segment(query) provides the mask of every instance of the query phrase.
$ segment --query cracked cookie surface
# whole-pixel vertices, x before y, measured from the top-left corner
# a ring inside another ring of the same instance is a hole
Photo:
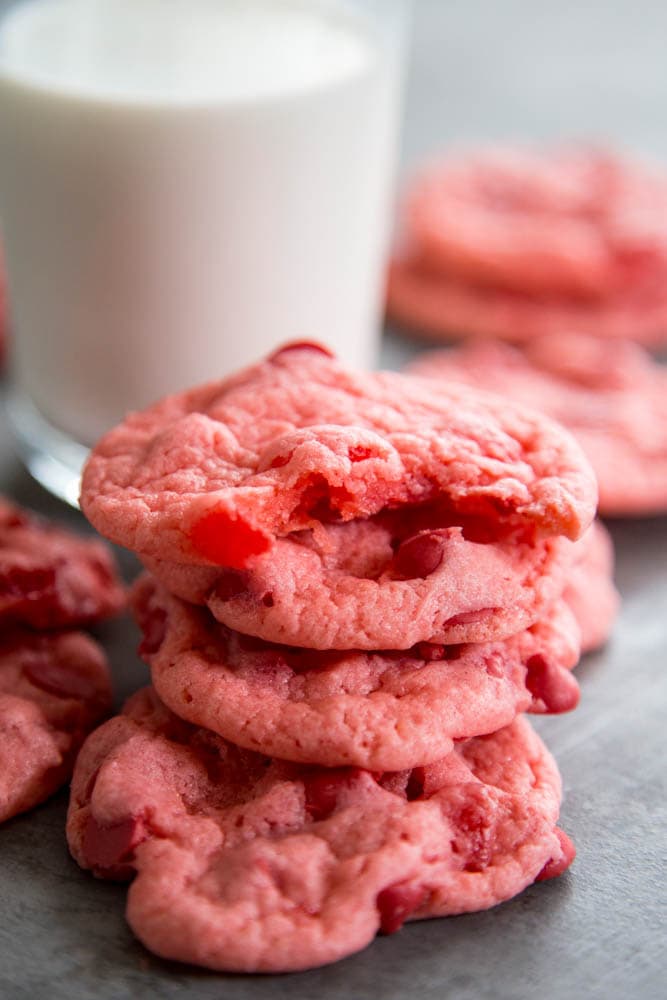
[[[443,392],[429,382],[392,372],[350,374],[318,345],[288,345],[265,361],[230,378],[168,398],[145,411],[133,414],[98,442],[84,471],[81,503],[86,516],[104,535],[144,556],[177,563],[247,569],[280,538],[332,524],[368,519],[386,511],[444,502],[461,517],[478,517],[500,530],[521,529],[538,537],[578,537],[593,517],[597,487],[577,444],[556,425],[532,412],[460,386]]]

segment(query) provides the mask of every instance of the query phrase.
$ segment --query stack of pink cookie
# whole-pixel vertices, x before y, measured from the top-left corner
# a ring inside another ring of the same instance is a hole
[[[111,707],[111,685],[105,656],[97,644],[78,629],[116,613],[125,600],[109,552],[101,542],[82,539],[39,519],[0,497],[0,822],[37,805],[66,783],[71,774],[76,755],[86,735],[108,714]]]
[[[490,337],[519,342],[572,330],[602,338],[632,339],[649,345],[667,344],[667,177],[662,173],[611,153],[589,148],[483,149],[441,160],[419,174],[408,187],[403,222],[404,247],[391,265],[388,288],[388,311],[391,318],[407,329],[414,329],[437,340],[457,336]]]
[[[556,765],[522,713],[565,711],[577,705],[578,687],[571,673],[580,653],[580,632],[567,600],[576,602],[576,572],[587,556],[596,499],[594,475],[575,440],[549,420],[462,386],[444,389],[427,380],[395,373],[352,374],[316,345],[291,345],[234,377],[174,396],[128,419],[98,442],[84,474],[82,508],[101,533],[135,551],[149,571],[135,586],[133,602],[154,687],[135,694],[123,711],[88,739],[76,765],[68,825],[69,846],[80,865],[105,878],[131,878],[127,917],[138,938],[159,955],[231,971],[288,971],[330,962],[366,946],[379,930],[394,932],[405,921],[487,908],[568,867],[575,850],[557,825],[562,787]]]

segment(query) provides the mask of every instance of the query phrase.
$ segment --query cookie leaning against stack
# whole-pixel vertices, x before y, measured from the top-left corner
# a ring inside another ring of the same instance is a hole
[[[572,709],[579,692],[569,671],[579,657],[579,630],[561,595],[596,505],[595,479],[576,442],[549,420],[464,387],[444,391],[425,380],[393,373],[351,374],[318,345],[290,345],[238,376],[172,397],[128,419],[99,442],[85,470],[81,506],[98,530],[135,551],[153,574],[135,585],[134,605],[156,691],[142,692],[88,741],[78,764],[68,822],[69,845],[80,864],[105,877],[137,877],[130,891],[127,916],[138,937],[159,954],[220,969],[282,971],[329,962],[366,946],[378,929],[394,931],[406,920],[488,907],[567,867],[575,852],[556,827],[561,787],[555,763],[519,712]]]

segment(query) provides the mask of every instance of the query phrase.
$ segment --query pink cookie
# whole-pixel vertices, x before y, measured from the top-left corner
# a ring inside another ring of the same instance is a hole
[[[659,278],[641,288],[623,287],[603,299],[585,299],[563,296],[540,296],[503,288],[482,286],[439,273],[426,266],[416,255],[395,258],[389,269],[387,295],[388,318],[402,327],[438,341],[460,338],[499,339],[514,342],[525,342],[541,336],[558,337],[566,330],[605,339],[625,339],[655,346],[667,344],[667,280]]]
[[[539,149],[486,148],[435,162],[414,179],[408,190],[405,229],[418,254],[431,269],[458,280],[537,295],[558,295],[601,299],[620,289],[645,287],[667,277],[667,177],[601,149],[568,147]]]
[[[590,460],[598,480],[601,513],[616,516],[667,512],[667,367],[656,362],[637,345],[627,342],[608,343],[578,334],[562,334],[556,338],[541,338],[527,345],[523,352],[504,344],[481,343],[454,350],[428,353],[418,358],[409,368],[415,374],[436,378],[448,385],[451,380],[494,390],[512,400],[532,406],[562,423],[576,436]]]
[[[87,734],[107,715],[111,708],[110,680],[105,658],[101,650],[89,637],[77,632],[63,632],[38,635],[21,629],[4,631],[0,645],[0,821],[27,810],[48,798],[69,779],[77,752]]]
[[[17,623],[40,629],[46,629],[91,623],[118,613],[124,602],[124,593],[117,577],[113,560],[108,548],[101,542],[80,537],[24,511],[0,497],[0,624]]]
[[[137,877],[129,891],[127,914],[132,929],[146,946],[163,957],[233,971],[288,971],[326,964],[367,946],[380,929],[392,933],[406,920],[484,909],[513,896],[535,880],[561,873],[575,856],[571,843],[556,829],[561,789],[556,764],[523,718],[493,735],[461,742],[441,762],[409,771],[375,774],[357,769],[330,770],[284,763],[236,747],[205,730],[192,728],[168,712],[148,689],[132,697],[122,714],[90,736],[80,755],[73,780],[68,826],[69,845],[78,863],[105,878]]]
[[[497,527],[490,536],[486,520],[459,516],[440,506],[416,509],[404,508],[369,519],[329,525],[277,539],[269,551],[255,556],[247,570],[189,566],[143,556],[144,565],[173,593],[193,603],[205,603],[219,621],[240,632],[274,642],[316,649],[408,649],[422,641],[441,643],[482,642],[507,637],[537,621],[562,592],[572,556],[572,543],[562,538],[526,541],[516,532],[502,539]]]
[[[180,563],[245,569],[280,538],[329,524],[367,518],[384,511],[444,502],[461,515],[484,519],[491,534],[519,527],[527,534],[578,537],[592,519],[597,497],[592,474],[577,445],[555,425],[530,412],[459,387],[443,393],[428,382],[392,372],[351,374],[318,346],[291,345],[234,377],[168,398],[142,413],[134,414],[97,444],[83,474],[82,506],[89,519],[103,534],[144,556]]]
[[[543,622],[503,642],[448,647],[422,644],[406,652],[317,652],[252,640],[217,623],[207,611],[193,607],[161,590],[146,576],[135,586],[132,603],[145,637],[140,651],[149,664],[157,694],[181,718],[214,731],[240,746],[275,757],[332,767],[352,765],[375,770],[399,770],[433,762],[451,751],[454,740],[492,732],[510,723],[519,711],[560,712],[577,706],[579,687],[569,671],[580,659],[579,629],[566,605],[557,605]]]
[[[601,521],[595,521],[574,547],[576,555],[574,563],[568,574],[568,580],[563,596],[574,614],[580,630],[582,651],[587,652],[604,645],[609,637],[618,612],[620,597],[613,583],[614,557],[613,543],[609,534]]]

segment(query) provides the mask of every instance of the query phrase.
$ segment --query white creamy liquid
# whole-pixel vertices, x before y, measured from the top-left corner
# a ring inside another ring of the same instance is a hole
[[[15,335],[14,376],[19,388],[53,424],[88,445],[126,412],[171,391],[221,375],[255,359],[283,340],[308,338],[326,341],[348,363],[372,364],[378,323],[398,103],[396,74],[367,21],[321,0],[34,0],[11,11],[0,27],[0,223],[6,248]]]

